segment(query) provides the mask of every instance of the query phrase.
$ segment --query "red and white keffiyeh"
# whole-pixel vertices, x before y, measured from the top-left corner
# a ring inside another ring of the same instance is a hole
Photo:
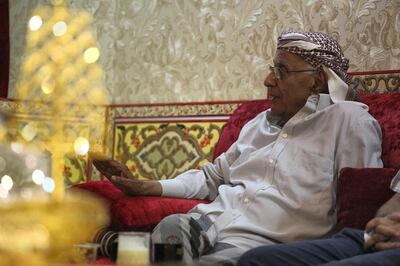
[[[349,85],[351,82],[351,78],[347,73],[349,66],[349,60],[344,55],[338,42],[327,34],[318,32],[303,32],[291,30],[285,30],[278,38],[278,50],[284,50],[296,54],[300,56],[315,68],[322,68],[325,72],[327,76],[330,96],[333,102],[338,102],[348,100],[349,91]]]

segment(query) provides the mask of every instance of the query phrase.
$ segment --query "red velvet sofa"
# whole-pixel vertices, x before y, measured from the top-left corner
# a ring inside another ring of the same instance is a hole
[[[393,195],[389,188],[390,181],[400,167],[400,93],[393,93],[361,95],[360,100],[369,106],[369,111],[379,122],[383,133],[382,158],[385,168],[363,169],[346,168],[341,170],[337,186],[337,207],[338,229],[345,227],[363,228],[368,220],[372,218],[379,207]],[[185,213],[197,204],[207,202],[203,200],[194,200],[156,197],[128,197],[106,180],[101,181],[92,181],[74,186],[74,188],[86,190],[95,193],[104,199],[109,206],[111,218],[110,230],[121,231],[151,231],[162,218],[173,213]],[[244,102],[236,109],[224,127],[214,151],[214,158],[226,150],[236,140],[242,126],[257,114],[270,106],[269,102],[260,100]]]

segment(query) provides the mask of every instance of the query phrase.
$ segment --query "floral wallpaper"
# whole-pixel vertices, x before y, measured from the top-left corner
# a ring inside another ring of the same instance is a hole
[[[400,68],[400,0],[394,0],[139,0],[64,0],[73,9],[83,9],[94,15],[93,26],[101,47],[101,62],[106,73],[105,80],[112,103],[120,104],[236,100],[264,98],[265,94],[263,80],[276,49],[276,38],[285,27],[328,32],[340,42],[351,62],[350,71],[367,71]],[[32,0],[28,1],[10,1],[10,26],[11,56],[9,97],[15,97],[14,89],[24,52],[26,26],[32,11],[39,4],[50,4],[50,0]]]

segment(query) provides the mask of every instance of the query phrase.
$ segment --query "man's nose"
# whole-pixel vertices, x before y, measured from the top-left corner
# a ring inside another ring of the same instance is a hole
[[[264,86],[267,87],[271,87],[276,86],[276,82],[277,82],[276,78],[273,73],[272,71],[270,72],[269,72],[264,81]]]

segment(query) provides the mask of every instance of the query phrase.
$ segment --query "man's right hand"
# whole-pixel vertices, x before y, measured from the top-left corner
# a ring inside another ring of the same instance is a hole
[[[130,179],[122,176],[112,176],[110,180],[113,184],[127,195],[132,196],[161,196],[162,192],[162,188],[160,183],[155,180],[144,180]]]

